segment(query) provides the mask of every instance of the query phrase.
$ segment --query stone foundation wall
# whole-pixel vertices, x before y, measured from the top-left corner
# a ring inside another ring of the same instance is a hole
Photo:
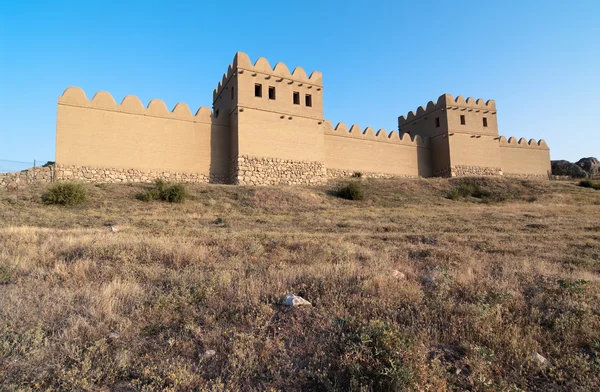
[[[327,169],[327,178],[330,179],[343,178],[352,177],[356,173],[360,173],[361,177],[368,178],[379,178],[383,179],[394,178],[416,178],[416,176],[406,175],[401,175],[385,173],[362,172],[345,170],[335,169]]]
[[[8,173],[0,173],[0,189],[6,188],[10,190],[18,188],[29,184],[40,183],[49,183],[53,181],[54,177],[53,165],[48,167],[38,167],[18,172]]]
[[[502,176],[503,174],[502,169],[497,167],[490,167],[470,166],[466,166],[459,165],[451,167],[451,177],[477,176]]]
[[[55,171],[56,177],[56,181],[75,181],[91,183],[150,183],[160,178],[168,181],[182,183],[208,183],[209,179],[206,175],[195,173],[178,173],[154,171],[145,171],[134,169],[119,169],[88,167],[56,165]]]
[[[234,164],[233,179],[233,184],[244,185],[313,185],[326,183],[327,177],[327,173],[323,163],[321,162],[297,161],[273,158],[263,158],[247,156],[239,156]]]

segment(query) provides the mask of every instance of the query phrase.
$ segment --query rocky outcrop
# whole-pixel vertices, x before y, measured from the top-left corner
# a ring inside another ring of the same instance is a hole
[[[551,165],[552,175],[557,176],[566,176],[574,178],[585,178],[589,176],[589,175],[586,171],[576,164],[565,160],[557,160],[555,161],[551,161]]]
[[[576,162],[575,164],[580,167],[591,177],[600,177],[600,163],[597,158],[593,157],[586,157],[588,158],[583,158]]]

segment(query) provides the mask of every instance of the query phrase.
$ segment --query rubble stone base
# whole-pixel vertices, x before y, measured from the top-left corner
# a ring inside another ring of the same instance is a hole
[[[81,166],[76,166],[56,165],[55,171],[56,177],[56,181],[75,181],[91,183],[150,183],[160,178],[167,181],[185,183],[208,183],[209,179],[206,175],[195,173],[177,173],[162,171],[145,171],[134,169],[122,169],[100,168]]]
[[[360,173],[360,177],[369,178],[378,178],[382,179],[395,178],[415,178],[418,176],[404,175],[384,173],[366,172],[354,171],[335,169],[327,169],[327,178],[330,179],[351,177],[355,176],[358,177],[357,173]]]
[[[477,176],[503,176],[502,168],[492,167],[468,166],[461,165],[451,166],[451,177]]]
[[[327,173],[323,162],[298,161],[274,158],[266,158],[246,156],[240,156],[234,164],[233,180],[234,184],[243,185],[314,185],[326,183],[327,177]]]

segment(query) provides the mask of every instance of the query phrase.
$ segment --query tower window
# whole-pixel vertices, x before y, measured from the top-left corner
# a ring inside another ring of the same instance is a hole
[[[255,97],[262,97],[262,85],[260,84],[255,84]]]
[[[306,94],[305,99],[305,103],[307,107],[312,107],[312,96],[310,94]]]
[[[488,127],[488,122],[486,117],[483,117],[483,127]]]
[[[460,115],[460,117],[461,125],[465,125],[466,123],[465,115]]]
[[[294,92],[293,95],[293,103],[297,105],[301,104],[300,103],[300,93],[298,92]]]
[[[232,85],[231,90],[231,98],[233,101],[234,97],[234,88]]]
[[[440,119],[441,118],[437,117],[435,119],[435,127],[438,128],[440,127]]]
[[[269,92],[269,99],[271,100],[275,100],[276,98],[276,92],[275,87],[271,86],[269,88],[268,94]]]

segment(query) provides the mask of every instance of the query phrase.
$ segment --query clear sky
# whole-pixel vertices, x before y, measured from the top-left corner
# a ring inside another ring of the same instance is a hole
[[[54,160],[57,97],[71,84],[82,87],[90,99],[96,91],[108,90],[119,103],[126,94],[136,95],[146,104],[153,98],[161,98],[171,110],[177,102],[186,102],[194,112],[199,106],[211,106],[212,92],[238,50],[248,53],[253,62],[263,55],[273,66],[281,60],[291,69],[300,65],[310,74],[314,69],[323,72],[325,117],[332,122],[397,130],[397,118],[444,93],[497,100],[500,135],[544,139],[550,147],[552,159],[576,160],[584,156],[600,156],[600,1],[595,0],[410,1],[355,0],[335,1],[126,1],[4,0],[0,2],[0,159],[25,160]]]

